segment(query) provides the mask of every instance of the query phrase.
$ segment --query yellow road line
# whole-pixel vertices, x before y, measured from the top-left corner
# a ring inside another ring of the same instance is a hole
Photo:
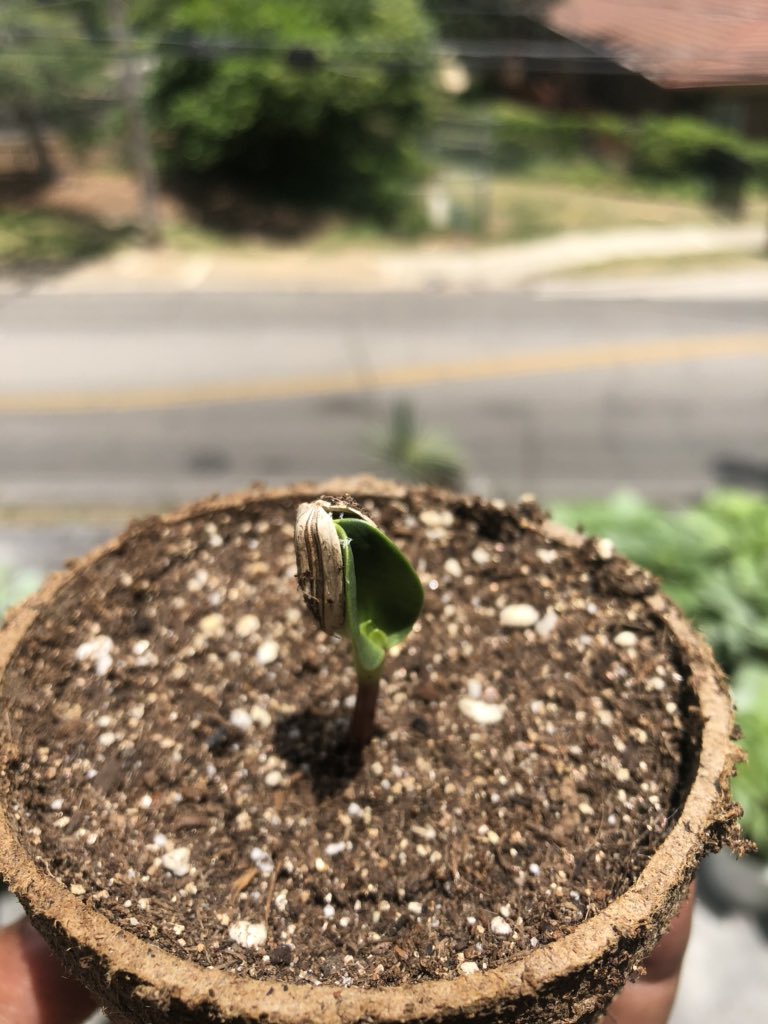
[[[0,414],[72,414],[143,411],[200,406],[223,405],[326,395],[355,393],[369,389],[400,388],[491,379],[572,373],[620,367],[645,366],[746,356],[768,356],[768,333],[646,341],[555,348],[444,363],[383,367],[369,373],[347,370],[336,373],[197,385],[187,385],[106,392],[34,393],[0,396]]]

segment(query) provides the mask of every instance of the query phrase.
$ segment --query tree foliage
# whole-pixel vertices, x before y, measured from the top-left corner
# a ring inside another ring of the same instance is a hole
[[[427,11],[436,22],[443,37],[453,40],[470,39],[483,39],[501,41],[512,38],[520,34],[529,35],[553,0],[424,0]]]
[[[395,219],[405,191],[421,172],[419,139],[431,96],[432,29],[417,0],[226,0],[178,0],[164,4],[145,0],[138,25],[163,37],[151,104],[166,171],[173,175],[226,181],[257,197],[348,208],[387,220]]]
[[[93,109],[89,102],[99,90],[105,62],[101,53],[85,33],[79,6],[59,7],[37,4],[28,0],[4,0],[0,7],[0,113],[18,124],[27,134],[36,153],[42,175],[49,176],[53,170],[45,139],[45,128],[54,125],[75,138],[82,138],[93,122]]]

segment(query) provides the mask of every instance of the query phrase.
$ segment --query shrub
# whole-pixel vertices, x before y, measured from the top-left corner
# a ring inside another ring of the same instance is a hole
[[[352,3],[341,0],[261,0],[230,0],[223,5],[213,0],[180,0],[172,5],[149,5],[145,29],[165,32],[180,41],[177,50],[163,49],[150,100],[164,168],[169,177],[228,183],[251,198],[351,210],[388,223],[396,222],[407,203],[408,192],[424,171],[420,145],[431,97],[431,28],[416,0],[373,0]]]
[[[605,112],[553,112],[517,103],[497,102],[459,104],[450,116],[457,123],[485,123],[491,136],[494,159],[498,169],[518,170],[540,161],[575,161],[587,156],[599,163],[618,165],[638,177],[660,180],[677,180],[707,177],[712,149],[744,161],[759,180],[768,184],[768,142],[749,139],[735,131],[702,118],[651,114],[636,118]]]

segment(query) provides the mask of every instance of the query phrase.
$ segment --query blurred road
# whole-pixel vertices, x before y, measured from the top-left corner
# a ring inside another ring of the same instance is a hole
[[[768,301],[539,296],[522,291],[460,294],[427,292],[289,295],[236,293],[94,294],[17,293],[0,299],[0,501],[8,505],[92,504],[148,508],[243,485],[254,479],[278,481],[378,468],[371,442],[384,431],[393,401],[400,395],[412,401],[421,424],[455,442],[467,469],[469,486],[507,496],[532,490],[545,499],[602,495],[628,485],[664,502],[686,502],[717,482],[768,482]]]

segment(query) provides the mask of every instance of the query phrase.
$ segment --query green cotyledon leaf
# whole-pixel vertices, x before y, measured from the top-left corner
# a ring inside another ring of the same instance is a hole
[[[404,640],[411,630],[422,608],[424,595],[418,576],[408,560],[391,540],[371,523],[362,519],[342,518],[334,522],[341,541],[344,564],[346,613],[344,631],[352,643],[358,670],[373,677],[377,674],[389,649]]]

